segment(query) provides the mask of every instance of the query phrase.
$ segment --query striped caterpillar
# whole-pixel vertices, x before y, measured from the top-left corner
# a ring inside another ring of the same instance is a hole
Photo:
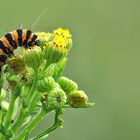
[[[13,51],[19,46],[23,46],[25,48],[29,48],[34,46],[34,45],[38,46],[40,45],[40,41],[37,39],[37,35],[32,33],[32,32],[33,31],[29,30],[18,29],[12,32],[10,32],[3,36],[0,40],[0,70],[2,67],[6,62],[7,58],[11,56],[12,54],[13,56]]]

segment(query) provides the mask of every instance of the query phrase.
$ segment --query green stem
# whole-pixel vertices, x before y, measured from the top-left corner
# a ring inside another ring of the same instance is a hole
[[[61,126],[62,126],[63,122],[60,118],[59,120],[59,115],[60,111],[59,113],[60,110],[58,110],[57,112],[56,110],[55,116],[55,120],[53,125],[49,128],[40,134],[34,137],[32,140],[37,140],[41,138],[42,138],[48,134]]]
[[[30,133],[34,128],[45,116],[47,114],[51,111],[53,110],[44,111],[46,110],[42,109],[36,117],[28,124],[18,136],[16,139],[17,140],[23,140],[23,139],[25,136],[28,131]]]
[[[42,94],[39,93],[41,92],[35,91],[30,101],[30,103],[28,107],[30,115],[31,114],[33,113],[36,106]]]
[[[14,133],[18,133],[17,132],[21,126],[23,122],[23,119],[24,121],[26,114],[25,116],[26,106],[25,106],[27,102],[27,109],[29,104],[30,105],[31,98],[35,92],[37,80],[38,80],[38,72],[35,72],[35,75],[33,83],[31,87],[31,88],[27,94],[28,95],[26,99],[25,98],[26,101],[24,106],[23,104],[22,107],[19,114],[20,114],[14,125],[12,129]]]
[[[10,125],[9,124],[11,123],[12,113],[13,115],[15,101],[17,97],[18,96],[16,96],[13,94],[12,94],[10,102],[8,111],[4,120],[4,126],[7,131],[7,129]]]
[[[41,96],[39,92],[36,91],[36,85],[38,81],[38,72],[37,70],[35,74],[35,78],[33,84],[33,85],[29,93],[28,92],[29,96],[27,96],[26,101],[28,105],[29,113],[32,114],[40,97]]]
[[[41,138],[42,138],[48,134],[61,126],[62,125],[58,125],[57,123],[53,125],[45,131],[37,136],[33,138],[33,140],[37,140]]]
[[[35,75],[33,83],[31,88],[26,99],[27,104],[29,104],[29,102],[30,102],[36,88],[36,84],[38,80],[38,71],[35,71]]]
[[[14,125],[13,125],[12,129],[15,135],[16,132],[17,134],[17,132],[21,126],[23,122],[23,120],[25,116],[25,108],[22,108],[20,111],[18,118]]]

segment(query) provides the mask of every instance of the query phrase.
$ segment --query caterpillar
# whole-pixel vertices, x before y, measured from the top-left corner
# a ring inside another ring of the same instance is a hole
[[[17,30],[10,32],[5,35],[1,38],[0,39],[0,71],[2,67],[6,62],[7,58],[11,56],[12,54],[13,56],[13,51],[19,46],[21,47],[22,45],[25,49],[28,48],[33,47],[34,45],[38,46],[40,45],[40,41],[37,39],[37,35],[32,33],[32,31],[31,30],[21,29],[17,29]]]

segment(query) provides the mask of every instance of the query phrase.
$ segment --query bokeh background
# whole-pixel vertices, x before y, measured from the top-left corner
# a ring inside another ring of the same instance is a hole
[[[0,0],[0,33],[2,36],[5,32],[14,30],[22,23],[24,28],[30,28],[38,16],[45,10],[47,11],[33,28],[34,31],[52,31],[59,27],[69,28],[73,36],[74,45],[70,53],[68,62],[64,74],[76,81],[79,85],[79,89],[84,89],[88,96],[90,101],[96,102],[95,106],[89,109],[72,109],[68,110],[64,113],[63,118],[65,121],[64,129],[59,129],[52,133],[50,135],[47,139],[52,140],[140,140],[140,1],[136,0],[21,0]],[[51,115],[40,123],[34,133],[38,133],[45,128],[48,127],[49,121],[53,119]]]

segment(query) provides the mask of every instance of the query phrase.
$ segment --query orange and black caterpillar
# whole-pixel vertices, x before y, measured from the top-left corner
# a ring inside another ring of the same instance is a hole
[[[34,45],[38,46],[40,45],[40,41],[37,39],[37,35],[32,33],[32,32],[33,31],[29,30],[18,29],[12,32],[10,32],[3,36],[0,40],[0,69],[1,71],[1,67],[6,63],[7,58],[11,56],[12,54],[13,56],[13,51],[19,46],[23,46],[25,48],[29,48],[34,46]]]

